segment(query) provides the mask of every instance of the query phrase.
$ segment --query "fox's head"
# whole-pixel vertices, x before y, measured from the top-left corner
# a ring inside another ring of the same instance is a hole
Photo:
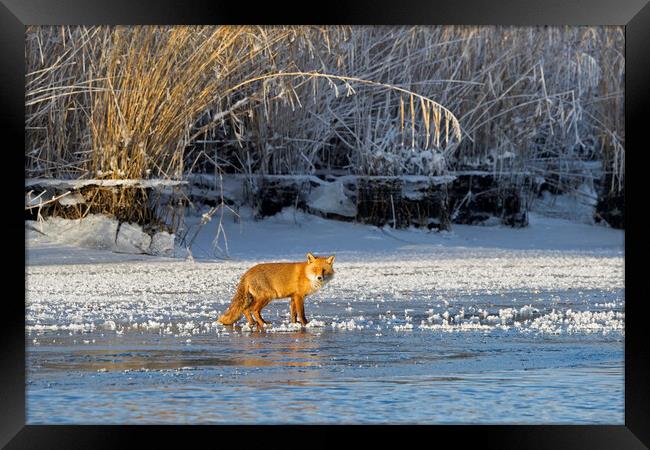
[[[334,275],[334,270],[332,266],[335,258],[334,255],[327,257],[316,257],[311,253],[307,253],[307,258],[306,275],[314,285],[320,287],[332,279]]]

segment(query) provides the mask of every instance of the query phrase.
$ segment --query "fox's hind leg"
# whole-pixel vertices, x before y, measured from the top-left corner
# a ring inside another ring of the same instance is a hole
[[[262,318],[261,312],[262,308],[269,302],[260,301],[256,302],[255,306],[253,308],[254,317],[256,318],[257,323],[260,328],[262,328],[267,324],[271,324]]]
[[[255,322],[253,319],[250,309],[245,309],[243,312],[248,322],[248,324],[251,328],[255,323]]]
[[[254,315],[258,320],[258,325],[262,326],[270,324],[271,323],[267,321],[262,317],[261,313],[261,309],[257,310],[255,310],[253,311]],[[260,323],[261,320],[261,325]]]

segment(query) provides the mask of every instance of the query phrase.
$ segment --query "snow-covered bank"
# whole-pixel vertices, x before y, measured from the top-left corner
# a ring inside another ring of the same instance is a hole
[[[388,254],[399,254],[402,259],[420,258],[423,253],[431,257],[438,257],[479,252],[483,255],[497,255],[504,250],[590,252],[622,256],[625,232],[601,226],[594,226],[530,214],[530,226],[517,229],[505,226],[480,226],[454,225],[452,232],[441,232],[418,229],[397,230],[386,227],[382,228],[367,225],[329,220],[303,213],[292,208],[285,208],[281,213],[261,221],[250,220],[251,211],[243,208],[240,212],[242,219],[238,225],[228,214],[223,221],[230,255],[236,259],[283,258],[302,258],[306,251],[348,255],[352,258],[386,258]],[[192,252],[195,257],[210,258],[213,254],[212,245],[215,234],[216,217],[212,223],[205,226],[198,234]],[[188,222],[192,227],[198,222],[198,218],[188,218]],[[224,242],[220,241],[220,246],[225,249]]]
[[[318,253],[337,253],[339,261],[409,259],[460,257],[504,257],[514,253],[531,256],[560,252],[623,257],[624,232],[602,226],[588,225],[531,213],[529,227],[516,229],[504,226],[477,226],[455,225],[452,232],[440,232],[416,229],[398,230],[324,219],[288,207],[275,216],[259,221],[253,220],[250,209],[242,208],[239,212],[239,222],[230,211],[223,216],[223,230],[215,247],[218,222],[217,215],[205,226],[199,228],[200,216],[186,218],[188,241],[199,230],[191,249],[192,257],[201,260],[224,259],[227,244],[228,256],[233,260],[261,260],[302,259],[307,251]],[[70,245],[70,241],[61,241],[55,236],[45,236],[34,230],[34,223],[30,221],[26,234],[27,259],[29,265],[129,261],[135,260],[158,261],[162,258],[133,255],[122,255]],[[177,255],[186,254],[183,248]]]

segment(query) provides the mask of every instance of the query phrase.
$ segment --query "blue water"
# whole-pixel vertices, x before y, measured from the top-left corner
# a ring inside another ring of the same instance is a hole
[[[29,424],[191,423],[351,423],[612,424],[624,424],[624,333],[564,333],[557,335],[523,333],[513,328],[454,332],[420,329],[399,332],[388,326],[341,330],[327,326],[283,333],[233,332],[226,335],[209,332],[188,337],[133,330],[118,334],[106,330],[81,333],[54,331],[27,335],[27,415]],[[405,309],[398,303],[358,302],[350,316],[377,317],[382,311]],[[327,323],[334,314],[341,317],[341,307],[323,303],[307,315]],[[269,307],[266,318],[278,323],[277,315],[287,307],[276,302]],[[414,312],[414,323],[419,323],[425,307]]]

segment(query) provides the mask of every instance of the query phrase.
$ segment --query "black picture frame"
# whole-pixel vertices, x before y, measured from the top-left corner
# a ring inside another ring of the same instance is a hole
[[[635,194],[643,198],[640,181],[642,167],[639,162],[647,143],[643,139],[648,113],[650,34],[650,4],[642,0],[554,0],[550,1],[514,0],[491,2],[477,0],[433,1],[362,1],[320,4],[318,13],[313,12],[317,4],[268,2],[251,6],[231,2],[202,0],[190,2],[102,0],[90,3],[80,0],[2,0],[0,7],[0,42],[2,61],[0,72],[0,123],[5,159],[11,169],[6,172],[16,178],[4,198],[10,217],[5,219],[6,239],[14,244],[5,275],[16,287],[18,294],[5,294],[3,301],[2,356],[0,407],[0,443],[7,448],[93,448],[126,447],[155,438],[165,443],[188,439],[205,438],[216,446],[224,445],[224,439],[231,437],[243,444],[296,442],[296,432],[305,446],[318,440],[326,445],[332,438],[332,427],[309,426],[305,427],[267,426],[253,432],[248,427],[172,426],[25,426],[25,331],[24,290],[24,244],[24,220],[19,211],[24,207],[21,188],[24,140],[24,26],[34,24],[187,24],[223,23],[232,24],[256,23],[275,24],[388,24],[626,25],[626,75],[625,98],[626,147],[633,150],[626,157],[625,278],[626,306],[625,355],[625,426],[479,426],[463,425],[455,426],[389,427],[379,426],[345,427],[368,438],[384,442],[393,437],[407,445],[413,445],[418,437],[434,445],[446,437],[459,445],[473,441],[482,447],[506,449],[511,448],[647,448],[650,444],[650,397],[648,389],[650,352],[646,346],[643,307],[644,297],[630,270],[635,260],[643,257],[643,250],[636,243],[641,234],[640,208],[629,207]]]

